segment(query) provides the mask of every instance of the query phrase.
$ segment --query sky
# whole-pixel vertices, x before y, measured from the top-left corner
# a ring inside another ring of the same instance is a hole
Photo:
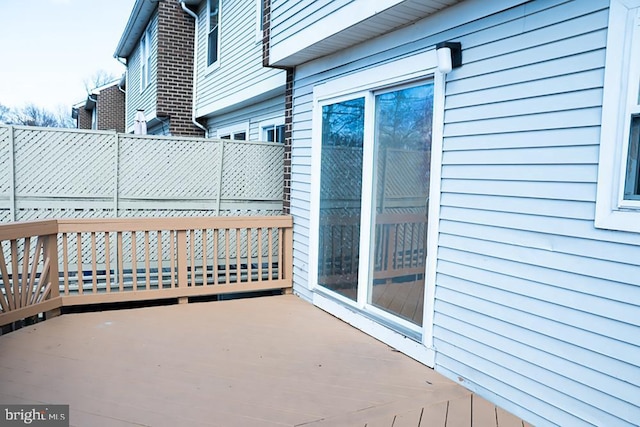
[[[0,0],[0,104],[17,109],[30,103],[55,111],[61,108],[68,108],[70,114],[72,105],[86,99],[85,81],[90,82],[98,70],[120,77],[126,68],[113,57],[135,0]]]

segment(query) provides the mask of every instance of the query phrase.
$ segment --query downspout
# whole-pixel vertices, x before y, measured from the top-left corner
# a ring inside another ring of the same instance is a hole
[[[209,133],[207,128],[200,124],[196,119],[196,104],[197,82],[197,68],[198,26],[198,18],[197,14],[190,10],[186,5],[184,1],[178,0],[183,10],[192,17],[194,18],[194,45],[193,74],[193,78],[192,109],[192,123],[197,127],[204,131],[205,137],[207,139]]]
[[[124,109],[124,133],[127,133],[128,103],[128,98],[125,90],[122,89],[121,84],[121,80],[117,85],[119,90],[123,93],[125,97]],[[118,56],[115,56],[116,60],[125,66],[125,72],[124,76],[125,78],[125,87],[128,87],[128,65],[127,61],[122,58]]]

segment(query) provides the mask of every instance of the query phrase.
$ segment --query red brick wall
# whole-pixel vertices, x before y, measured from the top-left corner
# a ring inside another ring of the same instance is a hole
[[[122,133],[125,132],[125,94],[119,89],[117,84],[101,91],[97,98],[96,109],[97,107],[97,130],[115,130]]]
[[[283,202],[283,214],[290,214],[291,175],[292,167],[291,159],[292,143],[293,104],[294,68],[284,68],[286,72],[285,105],[285,130],[284,153],[284,179]],[[271,0],[263,0],[263,37],[262,41],[263,53],[263,66],[269,67],[270,39],[270,16]]]
[[[156,114],[160,117],[170,117],[170,133],[175,136],[193,136],[204,137],[204,132],[192,123],[193,81],[193,65],[195,23],[193,18],[183,11],[179,3],[173,0],[163,0],[158,3],[158,24],[157,35],[158,39],[157,66],[157,99]]]
[[[85,110],[84,106],[78,108],[77,127],[79,129],[92,129],[91,123],[92,115],[92,110]]]

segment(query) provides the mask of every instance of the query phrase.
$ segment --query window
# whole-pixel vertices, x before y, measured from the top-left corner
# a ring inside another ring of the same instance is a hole
[[[265,122],[260,122],[260,129],[262,130],[261,141],[284,143],[285,137],[285,131],[284,118],[281,118],[275,121]]]
[[[596,227],[610,229],[640,232],[640,160],[639,156],[640,144],[640,0],[611,0],[607,41],[600,150],[595,223]]]
[[[248,123],[240,124],[218,129],[217,133],[219,139],[238,140],[248,140]]]
[[[140,71],[141,69],[140,87],[141,93],[146,88],[149,83],[150,78],[151,58],[150,51],[152,38],[151,31],[151,25],[145,31],[142,36],[140,44]]]
[[[218,61],[219,57],[219,40],[220,18],[220,0],[208,0],[208,17],[209,15],[208,24],[208,56],[207,65],[210,66]]]

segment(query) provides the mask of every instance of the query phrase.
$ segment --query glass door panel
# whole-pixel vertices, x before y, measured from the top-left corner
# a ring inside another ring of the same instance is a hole
[[[365,98],[350,100],[322,106],[322,133],[319,232],[318,275],[318,284],[355,301],[357,297],[361,210]]]
[[[374,187],[372,220],[373,227],[371,263],[373,272],[368,289],[368,302],[378,308],[418,325],[422,325],[425,278],[427,223],[427,204],[429,191],[433,102],[433,82],[420,85],[386,92],[375,95]]]

